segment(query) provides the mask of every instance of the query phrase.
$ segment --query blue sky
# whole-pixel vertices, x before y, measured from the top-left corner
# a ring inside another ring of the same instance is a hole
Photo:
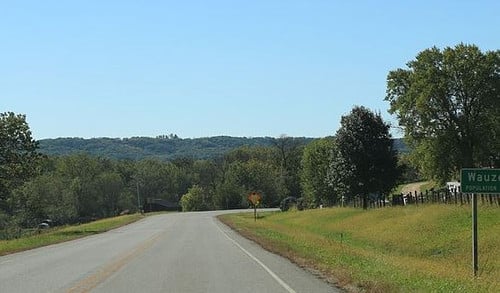
[[[421,51],[432,46],[442,48],[464,42],[478,45],[483,51],[500,49],[500,1],[336,1],[332,0],[276,1],[60,1],[0,1],[0,112],[11,111],[26,115],[35,139],[63,137],[114,137],[153,136],[174,133],[184,138],[223,135],[254,137],[280,135],[318,137],[333,135],[339,126],[341,116],[347,114],[354,105],[362,105],[381,113],[388,122],[397,125],[397,121],[387,113],[388,103],[384,101],[387,72],[403,67]],[[402,135],[394,130],[395,137]]]

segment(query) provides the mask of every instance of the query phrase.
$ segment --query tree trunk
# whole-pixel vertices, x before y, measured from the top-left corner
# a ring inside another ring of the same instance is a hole
[[[367,194],[363,194],[362,199],[363,197],[363,209],[366,210],[368,209],[368,196]]]

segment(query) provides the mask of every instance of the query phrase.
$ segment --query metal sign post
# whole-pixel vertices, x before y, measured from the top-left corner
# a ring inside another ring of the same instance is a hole
[[[500,194],[500,169],[461,169],[461,191],[464,193],[472,193],[472,263],[474,276],[477,276],[478,268],[478,243],[477,204],[477,194]]]
[[[253,192],[248,195],[248,199],[252,204],[254,208],[254,221],[256,221],[257,217],[257,212],[256,214],[257,207],[260,203],[261,199],[261,195],[260,194],[256,192]]]
[[[477,214],[477,193],[473,193],[472,196],[472,228],[473,232],[472,243],[472,256],[473,272],[475,277],[477,276],[478,268],[478,235]]]

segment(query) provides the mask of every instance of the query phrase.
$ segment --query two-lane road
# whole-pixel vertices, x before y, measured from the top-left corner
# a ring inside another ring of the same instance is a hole
[[[196,292],[340,292],[287,260],[264,250],[254,243],[243,238],[216,220],[214,216],[221,212],[202,212],[200,213],[180,213],[166,214],[148,217],[136,223],[105,233],[73,241],[16,254],[0,257],[0,292]]]

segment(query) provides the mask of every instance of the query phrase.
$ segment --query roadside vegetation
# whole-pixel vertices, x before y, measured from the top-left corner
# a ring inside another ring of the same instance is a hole
[[[498,216],[498,207],[481,205],[479,215],[479,250],[480,266],[478,278],[473,278],[471,259],[471,216],[470,207],[453,205],[427,205],[386,208],[366,211],[352,208],[330,208],[290,212],[262,213],[255,223],[252,214],[229,214],[220,216],[221,220],[243,235],[257,242],[270,251],[283,255],[301,266],[320,272],[328,280],[350,291],[381,292],[493,292],[500,288],[500,257],[498,253],[498,243],[500,243],[500,224]]]
[[[500,50],[482,52],[476,45],[460,44],[442,49],[434,47],[422,51],[404,67],[388,72],[385,99],[404,136],[405,149],[398,152],[391,134],[391,125],[382,119],[382,115],[361,105],[355,106],[340,119],[340,128],[330,136],[311,140],[283,135],[278,138],[266,139],[266,146],[245,145],[204,160],[194,154],[171,158],[180,139],[175,135],[158,137],[169,144],[153,143],[147,139],[129,139],[125,147],[136,155],[127,154],[122,160],[91,156],[93,147],[68,156],[45,156],[38,151],[38,142],[33,139],[25,115],[10,112],[0,113],[0,239],[16,239],[45,223],[58,226],[115,216],[123,213],[154,209],[153,204],[186,211],[245,208],[249,206],[248,195],[255,192],[260,194],[259,207],[278,207],[282,203],[295,203],[297,208],[309,210],[303,213],[271,214],[256,223],[251,222],[251,217],[235,215],[227,218],[243,232],[277,247],[276,251],[295,255],[305,263],[311,261],[321,269],[338,277],[340,283],[351,283],[375,291],[488,291],[498,284],[498,257],[489,253],[498,251],[498,196],[485,195],[481,199],[482,204],[489,203],[480,214],[480,247],[484,260],[479,280],[471,280],[468,269],[470,235],[469,197],[450,193],[445,187],[446,181],[458,181],[461,168],[500,168]],[[402,184],[423,181],[427,184],[415,183],[409,191],[433,191],[405,196],[395,187]],[[202,138],[201,145],[217,148],[221,145]],[[452,206],[427,206],[439,202],[456,204]],[[149,157],[153,152],[143,153],[147,148],[164,155]],[[341,206],[346,209],[315,209]],[[395,205],[415,205],[402,208]],[[66,148],[73,148],[68,140]]]
[[[144,215],[137,213],[104,219],[80,225],[65,226],[47,229],[45,230],[33,229],[24,232],[26,236],[15,239],[5,240],[0,240],[0,256],[44,246],[72,240],[83,237],[101,233],[123,226],[144,218]]]
[[[424,181],[422,185],[420,185],[420,188],[419,192],[425,192],[427,190],[436,189],[440,187],[440,186],[437,182],[433,181],[426,181],[425,183]]]
[[[390,130],[394,126],[383,120],[381,114],[358,104],[340,118],[340,127],[330,136],[316,139],[294,138],[283,135],[278,138],[267,138],[248,141],[249,145],[244,145],[241,139],[228,140],[224,137],[184,141],[174,134],[159,136],[155,139],[101,139],[97,145],[88,146],[84,140],[63,140],[65,156],[46,156],[39,152],[39,142],[33,139],[25,115],[10,112],[0,113],[0,240],[21,236],[24,229],[34,228],[49,219],[56,226],[115,216],[125,211],[135,212],[144,209],[154,210],[153,204],[186,211],[243,208],[248,207],[247,195],[257,191],[261,196],[260,206],[277,208],[284,199],[290,198],[308,208],[332,206],[360,206],[366,209],[387,202],[396,185],[403,183],[432,180],[440,190],[447,181],[457,181],[461,168],[491,168],[500,166],[500,50],[482,52],[476,45],[459,44],[454,47],[424,49],[403,67],[388,72],[385,100],[390,104],[388,111],[396,116],[407,147],[401,148],[401,140],[396,145]],[[200,146],[224,151],[216,157],[199,156]],[[96,149],[104,150],[119,140],[126,145],[105,150],[106,157],[92,156]],[[178,147],[184,143],[191,145],[193,152],[178,158]],[[126,149],[127,156],[117,155]],[[83,151],[75,155],[74,150]]]

